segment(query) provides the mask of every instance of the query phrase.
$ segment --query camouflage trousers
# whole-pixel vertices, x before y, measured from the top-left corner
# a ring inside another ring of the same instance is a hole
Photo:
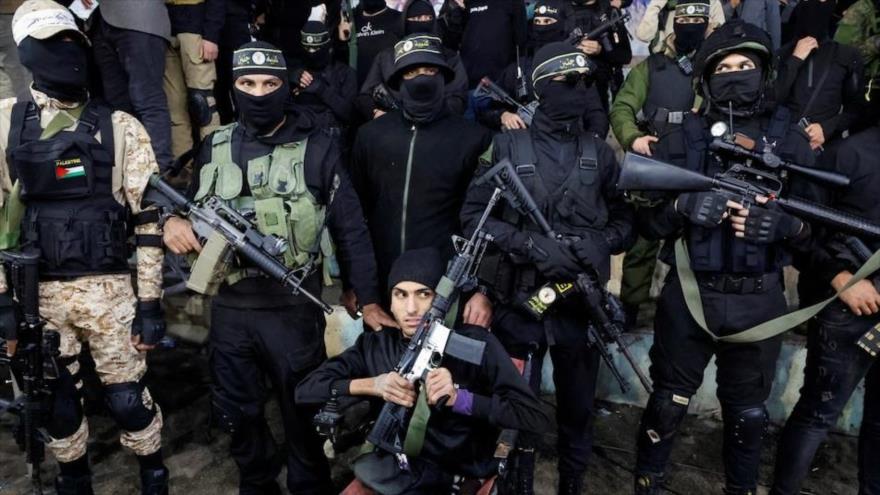
[[[50,281],[40,283],[40,314],[47,322],[47,328],[60,332],[60,355],[62,359],[79,356],[83,342],[88,342],[99,379],[103,385],[107,385],[139,381],[146,372],[146,354],[137,350],[131,343],[131,325],[135,315],[136,301],[129,274],[84,277],[68,281]],[[157,451],[161,445],[162,414],[156,405],[157,413],[150,424],[141,431],[122,431],[120,443],[137,455],[147,455]],[[46,445],[59,462],[69,462],[85,455],[88,436],[88,422],[84,415],[79,429],[69,437],[52,440]],[[142,399],[146,408],[151,409],[154,404],[148,390],[144,389]],[[79,363],[75,359],[66,368],[75,377],[79,369]],[[76,385],[78,389],[83,385],[79,380]]]

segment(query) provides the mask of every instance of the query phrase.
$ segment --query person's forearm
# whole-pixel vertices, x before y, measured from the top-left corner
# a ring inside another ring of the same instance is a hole
[[[348,394],[354,396],[376,396],[375,391],[375,378],[360,378],[351,380],[349,386]]]

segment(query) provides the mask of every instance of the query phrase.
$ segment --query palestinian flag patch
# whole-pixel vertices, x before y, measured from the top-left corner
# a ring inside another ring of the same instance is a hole
[[[56,179],[68,179],[80,177],[85,177],[85,169],[80,158],[70,158],[72,159],[56,160],[55,165],[55,173]]]

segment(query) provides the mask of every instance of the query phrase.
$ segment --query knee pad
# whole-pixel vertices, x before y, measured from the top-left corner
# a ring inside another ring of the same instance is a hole
[[[724,429],[728,437],[726,440],[733,442],[736,445],[744,445],[748,446],[758,444],[761,442],[768,426],[769,418],[766,408],[762,405],[754,406],[723,409],[723,418],[725,425]]]
[[[154,404],[146,404],[144,398],[145,386],[140,382],[127,382],[105,386],[105,397],[107,406],[118,425],[123,429],[130,432],[134,432],[142,430],[149,426],[156,414],[156,408]]]
[[[673,437],[688,411],[689,398],[665,389],[658,389],[651,395],[642,420],[641,431],[647,437],[641,440],[648,440],[652,445]]]
[[[211,102],[215,100],[211,90],[203,90],[187,88],[187,94],[188,110],[192,119],[197,126],[202,127],[206,126],[211,123],[213,114],[217,112],[216,105]]]
[[[78,377],[69,373],[63,360],[60,364],[58,377],[50,386],[52,393],[46,429],[51,437],[57,439],[64,439],[76,433],[80,427],[83,417],[83,409],[80,394],[76,387]]]

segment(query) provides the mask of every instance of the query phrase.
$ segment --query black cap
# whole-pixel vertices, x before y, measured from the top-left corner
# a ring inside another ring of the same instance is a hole
[[[755,61],[758,66],[764,69],[766,76],[770,77],[772,70],[772,43],[768,34],[760,28],[749,23],[744,22],[740,19],[732,19],[714,30],[703,42],[695,58],[695,73],[699,78],[704,80],[713,73],[718,62],[731,53],[739,53]]]
[[[534,14],[535,17],[545,17],[552,18],[559,22],[563,20],[563,12],[564,4],[559,0],[539,0],[535,3]]]
[[[588,59],[586,55],[569,44],[564,42],[554,42],[547,44],[540,48],[534,56],[532,78],[535,93],[539,98],[546,84],[556,76],[575,72],[587,74],[592,74],[595,67],[594,63]]]
[[[235,51],[233,55],[233,80],[244,75],[255,74],[275,75],[285,80],[287,77],[287,66],[285,58],[282,52],[272,44],[260,41],[245,43]]]
[[[422,248],[407,251],[401,254],[393,263],[388,278],[388,287],[389,293],[399,282],[413,282],[421,284],[432,289],[436,287],[446,270],[446,264],[436,248]]]
[[[308,49],[318,49],[330,42],[330,36],[327,28],[325,24],[319,21],[307,21],[301,31],[301,42],[303,46]]]
[[[396,43],[394,49],[394,71],[388,82],[392,88],[398,87],[400,79],[406,70],[418,66],[431,66],[438,67],[448,83],[454,78],[454,72],[447,62],[443,51],[442,40],[438,37],[427,34],[413,34]]]

